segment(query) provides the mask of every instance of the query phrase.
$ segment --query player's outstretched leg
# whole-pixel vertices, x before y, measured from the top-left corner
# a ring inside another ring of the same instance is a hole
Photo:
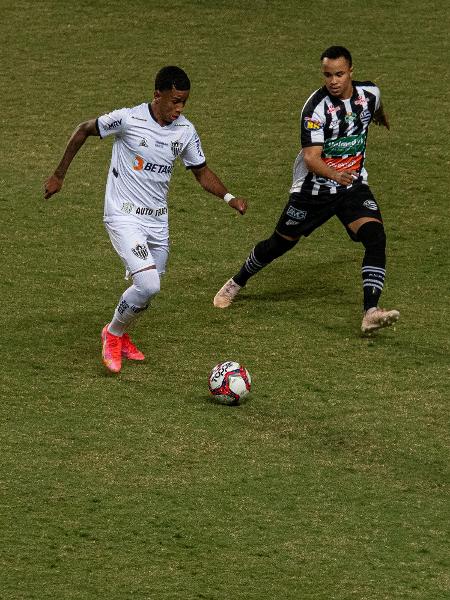
[[[255,275],[263,268],[295,246],[298,240],[293,240],[287,239],[275,231],[270,238],[259,242],[253,249],[238,273],[232,278],[227,281],[217,293],[212,301],[215,307],[222,308],[227,308],[233,301],[238,293],[251,277]]]
[[[362,265],[362,272],[364,299],[364,314],[361,327],[362,334],[367,334],[381,328],[389,326],[396,322],[399,318],[400,314],[398,310],[386,310],[378,307],[378,303],[383,289],[386,271],[386,256],[385,252],[386,244],[386,239],[383,224],[377,221],[369,221],[362,225],[358,231],[357,237],[363,244],[365,248],[365,253]]]

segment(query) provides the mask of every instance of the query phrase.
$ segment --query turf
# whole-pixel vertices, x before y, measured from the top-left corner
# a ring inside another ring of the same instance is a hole
[[[102,2],[2,2],[2,127],[0,175],[3,319],[1,352],[0,597],[10,600],[174,599],[443,600],[450,594],[448,530],[449,517],[448,254],[448,119],[444,72],[447,68],[449,11],[445,2],[344,0],[340,3],[291,1]],[[249,198],[250,209],[243,219],[203,191],[181,166],[176,167],[170,192],[171,258],[161,293],[135,327],[134,338],[149,357],[143,365],[126,364],[119,378],[106,375],[100,361],[100,333],[125,285],[121,263],[112,250],[101,222],[104,185],[112,144],[90,138],[73,163],[61,194],[43,202],[42,183],[56,166],[69,135],[79,121],[151,98],[154,74],[164,64],[180,64],[190,75],[194,87],[185,114],[197,125],[209,163],[233,192]],[[292,164],[298,148],[298,113],[306,97],[321,84],[318,56],[329,44],[346,44],[354,55],[355,77],[379,82],[392,130],[370,129],[368,160],[369,180],[384,213],[389,247],[388,277],[382,303],[401,310],[400,324],[369,339],[361,338],[360,250],[333,220],[251,281],[231,310],[217,311],[211,301],[216,291],[239,267],[254,243],[271,232],[288,195]],[[254,381],[250,400],[237,408],[217,405],[207,397],[208,369],[224,359],[236,359],[248,368]]]

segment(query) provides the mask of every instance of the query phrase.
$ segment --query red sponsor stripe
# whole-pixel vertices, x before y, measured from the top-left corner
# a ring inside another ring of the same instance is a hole
[[[343,158],[339,157],[335,157],[323,158],[324,162],[329,166],[339,171],[359,170],[361,166],[362,162],[362,155]]]

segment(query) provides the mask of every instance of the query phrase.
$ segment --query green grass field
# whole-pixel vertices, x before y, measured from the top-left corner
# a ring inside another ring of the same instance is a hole
[[[247,2],[227,1],[24,1],[2,2],[2,126],[0,167],[3,323],[1,349],[0,598],[6,600],[351,600],[443,600],[450,595],[449,559],[448,210],[448,50],[449,10],[447,2],[344,0],[339,4],[298,0]],[[149,357],[144,365],[126,364],[119,377],[107,376],[100,361],[100,333],[127,283],[102,224],[103,195],[112,142],[89,139],[71,166],[62,192],[49,201],[42,201],[43,182],[57,165],[70,133],[80,121],[151,98],[155,71],[168,63],[184,67],[194,84],[186,113],[198,128],[209,163],[233,193],[248,197],[251,207],[243,218],[203,191],[180,164],[175,170],[170,196],[172,250],[161,293],[135,327],[134,338]],[[371,186],[382,207],[388,238],[388,276],[382,304],[402,311],[400,324],[369,339],[360,338],[362,248],[350,242],[337,221],[331,221],[251,281],[231,310],[219,311],[211,305],[216,290],[238,269],[255,242],[270,234],[286,201],[299,140],[298,114],[307,96],[320,85],[319,56],[331,44],[347,45],[354,55],[355,79],[374,79],[381,87],[392,131],[371,128],[367,161]],[[208,399],[207,376],[213,364],[231,358],[246,364],[255,382],[249,401],[238,407],[219,406]]]

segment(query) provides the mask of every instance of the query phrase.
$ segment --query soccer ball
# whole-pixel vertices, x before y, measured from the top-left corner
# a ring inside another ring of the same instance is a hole
[[[237,404],[250,392],[251,386],[251,378],[249,373],[245,367],[234,361],[227,361],[217,364],[211,371],[209,377],[209,389],[214,398],[225,404]]]

